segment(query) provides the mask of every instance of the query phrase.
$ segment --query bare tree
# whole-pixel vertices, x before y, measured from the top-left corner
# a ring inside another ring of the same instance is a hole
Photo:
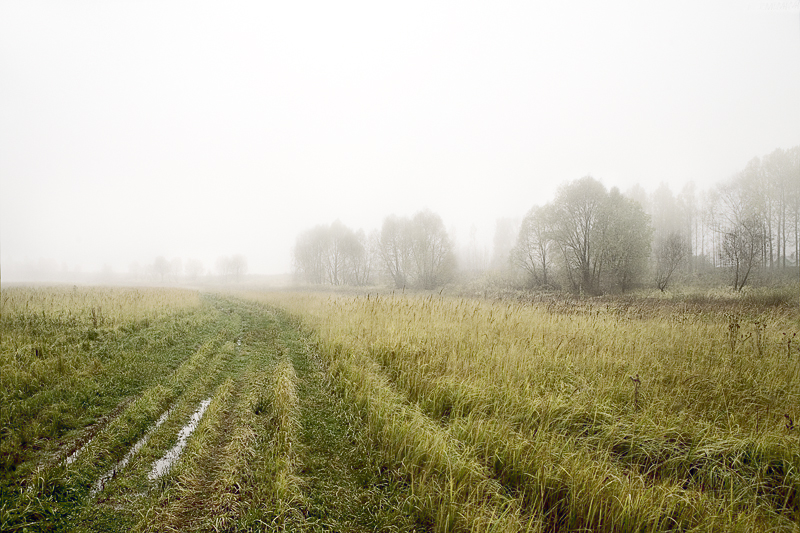
[[[794,254],[794,267],[800,266],[800,144],[787,151],[787,157],[789,160],[789,169],[786,176],[788,185],[787,190],[787,225],[790,238],[793,233]]]
[[[602,249],[598,240],[602,236],[599,228],[602,205],[607,193],[605,187],[591,176],[587,176],[560,188],[553,203],[553,237],[558,246],[563,259],[566,273],[573,290],[581,292],[596,293],[600,291],[600,277],[602,270]]]
[[[326,248],[326,252],[323,256],[324,263],[328,281],[332,285],[341,285],[346,283],[345,274],[347,249],[349,244],[350,236],[351,231],[337,219],[332,225],[327,228]]]
[[[738,291],[743,288],[754,268],[768,259],[764,253],[768,233],[764,220],[761,199],[752,195],[750,176],[750,169],[746,170],[729,182],[718,187],[717,206],[717,229],[721,238],[719,253],[723,265],[731,268],[733,275],[733,288]],[[753,163],[748,166],[752,169]]]
[[[694,256],[702,254],[702,241],[703,230],[701,223],[700,209],[694,183],[690,182],[684,186],[678,198],[685,227],[684,233],[687,250],[686,249],[687,264],[689,269],[694,269]]]
[[[638,202],[622,196],[617,188],[612,188],[602,207],[601,225],[599,229],[602,236],[600,240],[602,259],[607,284],[625,292],[634,286],[642,277],[647,269],[652,237],[652,230],[649,217]]]
[[[248,267],[247,259],[242,254],[236,254],[228,259],[230,267],[230,272],[234,279],[234,281],[238,283],[245,274],[247,273]]]
[[[562,263],[563,272],[574,291],[595,294],[609,288],[626,291],[636,284],[647,269],[652,237],[650,219],[639,202],[623,196],[616,187],[608,193],[604,186],[592,177],[588,176],[560,188],[553,203],[530,211],[523,224],[512,259],[530,275],[535,282],[549,283],[552,258],[558,255]]]
[[[411,266],[411,248],[412,244],[411,225],[409,219],[399,217],[395,215],[390,215],[384,220],[380,235],[379,252],[384,268],[393,281],[396,288],[404,288],[408,282],[408,273]]]
[[[548,276],[556,249],[556,244],[552,237],[553,214],[551,206],[540,207],[535,205],[522,221],[516,244],[511,252],[512,263],[526,272],[532,285],[548,285],[550,281]]]
[[[724,257],[731,266],[733,271],[733,286],[735,290],[739,291],[744,287],[753,268],[761,262],[762,258],[761,250],[765,238],[762,223],[755,217],[742,220],[724,231],[721,250]]]
[[[508,265],[510,255],[515,245],[520,226],[519,219],[509,218],[501,218],[496,220],[491,263],[491,267],[498,270],[504,270]]]
[[[361,286],[370,284],[373,253],[368,240],[363,230],[359,230],[351,235],[345,243],[346,261],[346,278],[349,284]]]
[[[440,216],[427,209],[416,214],[412,221],[412,256],[415,267],[415,279],[418,286],[425,289],[433,289],[449,281],[455,269],[455,258],[452,244]]]
[[[326,266],[329,235],[327,226],[319,225],[298,235],[293,252],[293,260],[295,272],[299,278],[309,283],[322,284],[327,281]]]
[[[655,248],[656,263],[655,268],[655,279],[657,287],[661,292],[665,292],[673,274],[685,261],[688,254],[688,249],[685,238],[679,231],[674,231],[656,241]]]
[[[153,266],[153,271],[159,276],[162,283],[165,277],[169,275],[171,269],[171,265],[164,256],[158,256],[155,260]]]
[[[657,241],[665,239],[671,233],[683,231],[685,222],[683,215],[681,202],[674,195],[666,183],[661,183],[658,188],[654,191],[650,205],[651,222],[654,230],[654,236]]]
[[[338,285],[364,285],[370,280],[371,260],[363,231],[356,233],[337,220],[329,226],[321,225],[298,235],[293,254],[295,272],[302,279],[310,283]]]
[[[236,282],[240,281],[242,276],[246,274],[248,266],[246,258],[240,254],[235,254],[237,255],[229,256],[219,257],[216,264],[217,272],[227,281],[232,280]]]

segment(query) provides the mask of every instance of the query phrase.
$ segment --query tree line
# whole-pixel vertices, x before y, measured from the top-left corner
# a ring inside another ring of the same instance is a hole
[[[319,225],[300,234],[297,238],[293,254],[294,270],[299,279],[308,283],[338,285],[370,285],[381,281],[390,283],[397,288],[410,288],[433,289],[450,281],[455,271],[456,264],[452,241],[440,216],[429,210],[422,210],[412,218],[390,215],[384,221],[380,232],[373,232],[368,238],[362,230],[356,232],[337,221],[329,225]]]
[[[665,291],[678,279],[685,281],[713,274],[717,279],[722,272],[733,289],[741,290],[756,272],[779,272],[798,267],[800,241],[800,145],[788,150],[778,149],[762,158],[754,158],[738,174],[708,191],[699,191],[690,183],[677,196],[663,183],[650,196],[638,185],[622,194],[617,188],[609,189],[590,175],[561,186],[552,202],[534,206],[521,221],[510,249],[498,243],[507,241],[508,218],[498,222],[494,255],[505,257],[507,277],[528,288],[550,288],[588,294],[627,291],[635,287],[653,287]],[[294,250],[294,269],[300,280],[309,283],[341,285],[389,284],[395,287],[434,289],[454,279],[456,272],[454,245],[440,217],[427,209],[410,218],[389,215],[380,229],[369,234],[349,229],[340,222],[318,226],[299,235]]]
[[[741,290],[756,271],[766,275],[778,276],[790,269],[797,269],[800,243],[800,145],[787,150],[777,149],[762,158],[753,158],[740,172],[708,191],[697,191],[690,184],[676,196],[664,185],[659,187],[647,203],[653,219],[658,280],[667,280],[671,268],[677,263],[676,270],[686,275],[698,275],[704,272],[724,271],[729,275],[727,281],[735,290]]]
[[[625,197],[615,187],[609,191],[596,179],[588,176],[560,188],[554,201],[542,207],[535,206],[523,220],[516,245],[511,252],[511,261],[528,274],[530,285],[547,286],[566,284],[572,291],[591,294],[616,290],[624,292],[638,283],[646,270],[649,257],[652,234],[649,217],[638,202]]]
[[[129,265],[129,274],[135,279],[146,279],[163,283],[176,283],[182,280],[187,281],[196,281],[203,276],[216,274],[221,280],[238,282],[243,279],[248,270],[247,258],[241,254],[235,254],[231,256],[222,256],[217,259],[215,271],[207,271],[202,262],[196,259],[189,259],[184,262],[179,256],[168,260],[165,256],[158,256],[152,263],[142,266],[137,263]]]

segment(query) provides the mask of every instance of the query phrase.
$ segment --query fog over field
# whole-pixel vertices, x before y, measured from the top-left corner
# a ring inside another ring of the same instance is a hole
[[[389,215],[408,216],[426,208],[440,215],[458,246],[474,240],[491,249],[497,218],[522,218],[533,205],[551,201],[559,185],[589,175],[624,192],[638,184],[651,193],[664,181],[676,195],[688,182],[706,190],[740,172],[752,158],[800,145],[800,0],[644,3],[628,2],[232,2],[72,2],[6,0],[0,3],[0,262],[4,282],[29,279],[31,271],[130,273],[161,257],[214,272],[221,258],[246,257],[249,274],[287,274],[296,235],[311,227],[336,221],[370,233]]]

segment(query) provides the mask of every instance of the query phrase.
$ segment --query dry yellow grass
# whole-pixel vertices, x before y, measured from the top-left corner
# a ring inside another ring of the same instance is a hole
[[[249,295],[285,307],[302,318],[331,364],[355,360],[357,368],[375,365],[397,392],[431,418],[445,424],[452,436],[478,452],[497,478],[545,518],[545,526],[615,530],[713,529],[742,530],[793,529],[797,518],[800,489],[800,443],[797,429],[787,429],[787,421],[800,416],[800,354],[787,349],[785,340],[799,329],[791,312],[747,310],[741,314],[682,311],[656,305],[538,305],[419,296],[347,296],[304,294]]]

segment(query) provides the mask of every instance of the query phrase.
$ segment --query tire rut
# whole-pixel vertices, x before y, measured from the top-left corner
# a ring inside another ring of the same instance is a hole
[[[326,370],[320,360],[304,347],[294,349],[293,356],[299,379],[298,388],[300,393],[302,466],[298,473],[302,480],[304,506],[301,510],[304,518],[302,523],[293,524],[295,530],[312,531],[346,531],[359,532],[388,531],[414,531],[427,529],[413,520],[413,498],[401,481],[388,475],[371,459],[370,446],[363,438],[363,422],[354,409],[335,393],[328,382]]]
[[[184,466],[174,481],[174,490],[164,491],[154,513],[139,528],[145,531],[182,531],[203,529],[203,526],[214,521],[214,514],[219,510],[217,506],[209,505],[209,500],[229,489],[221,478],[224,467],[230,460],[229,445],[234,435],[225,428],[233,427],[237,412],[241,407],[241,379],[230,380],[220,386],[215,396],[217,412],[209,412],[207,421],[199,423],[197,432],[201,433],[193,443],[193,449],[188,448]]]

